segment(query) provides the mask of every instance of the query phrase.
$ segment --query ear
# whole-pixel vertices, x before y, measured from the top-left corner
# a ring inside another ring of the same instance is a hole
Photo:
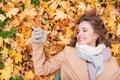
[[[94,39],[97,40],[99,36],[99,34],[95,33],[94,35]]]

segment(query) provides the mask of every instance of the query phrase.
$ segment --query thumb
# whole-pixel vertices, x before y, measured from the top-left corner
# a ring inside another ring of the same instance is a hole
[[[32,26],[33,31],[36,27],[37,26]]]

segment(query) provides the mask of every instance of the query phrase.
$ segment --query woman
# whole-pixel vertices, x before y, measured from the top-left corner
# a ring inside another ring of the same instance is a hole
[[[45,36],[43,35],[44,31],[38,28],[36,28],[34,29],[32,35],[33,56],[32,58],[36,75],[40,76],[41,75],[46,75],[51,74],[56,71],[60,69],[60,74],[61,80],[120,80],[120,70],[115,58],[112,55],[111,57],[110,44],[110,37],[106,30],[103,22],[95,13],[89,12],[84,14],[80,17],[80,18],[77,23],[78,23],[77,40],[75,44],[75,48],[73,47],[67,46],[59,53],[51,58],[52,59],[45,60],[45,55],[43,49],[43,43],[45,40]]]

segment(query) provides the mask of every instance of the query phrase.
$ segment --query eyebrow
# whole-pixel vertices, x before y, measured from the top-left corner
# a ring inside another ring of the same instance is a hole
[[[88,29],[85,27],[81,28],[84,29]],[[79,27],[78,30],[80,30]]]
[[[84,29],[88,29],[85,27],[81,28]]]

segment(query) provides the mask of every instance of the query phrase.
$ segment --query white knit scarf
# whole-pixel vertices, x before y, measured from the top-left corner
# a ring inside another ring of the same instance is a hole
[[[104,68],[103,62],[104,60],[103,54],[102,56],[101,53],[106,47],[104,44],[100,44],[96,47],[94,47],[86,45],[80,45],[77,43],[76,42],[77,53],[78,57],[82,58],[82,59],[86,60],[88,69],[89,76],[90,80],[96,80],[96,76],[97,77],[103,72]],[[107,55],[106,53],[105,55]]]
[[[80,51],[89,55],[96,55],[100,54],[103,50],[104,49],[107,47],[102,43],[100,44],[96,47],[85,45],[79,45],[79,43],[76,43],[77,50],[78,48]]]

